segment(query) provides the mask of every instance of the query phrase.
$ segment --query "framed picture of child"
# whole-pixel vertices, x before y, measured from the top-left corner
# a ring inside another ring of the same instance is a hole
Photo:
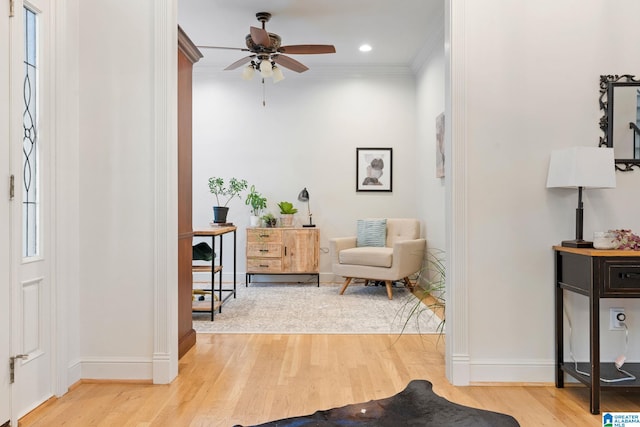
[[[392,192],[392,148],[356,148],[356,191],[360,192],[365,191]]]

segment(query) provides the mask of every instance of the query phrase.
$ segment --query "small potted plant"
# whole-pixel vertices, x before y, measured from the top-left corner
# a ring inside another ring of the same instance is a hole
[[[267,213],[260,218],[265,222],[265,226],[269,228],[275,227],[277,222],[277,220],[273,214],[269,213]]]
[[[293,226],[294,215],[298,210],[293,205],[293,204],[287,201],[283,201],[277,204],[280,209],[281,219],[281,225],[284,227],[289,227]]]
[[[253,184],[250,189],[246,199],[245,204],[251,207],[250,226],[259,226],[260,216],[261,212],[266,208],[267,204],[267,199],[255,190],[255,186]]]
[[[214,194],[216,199],[216,204],[213,208],[214,214],[214,223],[226,223],[226,219],[228,211],[228,203],[235,197],[240,197],[240,193],[247,188],[248,185],[246,180],[243,179],[231,178],[227,187],[223,178],[219,177],[211,177],[208,182],[210,190],[210,192]]]

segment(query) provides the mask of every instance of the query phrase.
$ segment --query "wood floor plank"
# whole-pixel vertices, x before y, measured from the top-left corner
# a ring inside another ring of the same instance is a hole
[[[454,387],[447,382],[445,374],[443,338],[436,335],[304,335],[198,334],[196,345],[179,362],[179,377],[168,385],[101,383],[80,383],[62,397],[35,410],[20,420],[20,427],[46,427],[62,425],[70,427],[110,426],[153,427],[169,426],[202,427],[230,427],[236,424],[251,425],[286,417],[309,414],[319,410],[388,397],[402,390],[413,379],[426,379],[432,382],[436,393],[457,403],[513,415],[523,427],[556,426],[601,427],[601,416],[589,414],[589,392],[584,386],[578,385],[557,389],[552,385],[510,385]],[[640,393],[604,392],[601,407],[609,411],[640,411]]]

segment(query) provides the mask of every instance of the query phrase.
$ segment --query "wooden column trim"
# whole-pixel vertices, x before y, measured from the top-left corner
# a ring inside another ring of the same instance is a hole
[[[178,59],[177,67],[178,71],[177,82],[177,154],[177,179],[178,195],[177,218],[178,250],[177,261],[178,269],[177,316],[178,336],[178,358],[182,357],[189,349],[195,345],[196,337],[192,322],[192,289],[193,285],[192,266],[192,251],[193,237],[192,214],[192,84],[193,64],[201,58],[202,54],[180,27],[177,26],[177,49],[174,53]]]
[[[182,27],[178,26],[178,49],[193,63],[199,62],[199,59],[203,57],[202,53],[181,28]]]

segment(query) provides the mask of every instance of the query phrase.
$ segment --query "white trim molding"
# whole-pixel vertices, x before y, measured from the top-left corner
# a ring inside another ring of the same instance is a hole
[[[469,330],[467,272],[468,261],[467,234],[468,230],[467,215],[467,182],[466,79],[465,0],[447,0],[445,4],[445,205],[447,252],[446,270],[447,274],[446,292],[447,296],[446,315],[446,376],[453,385],[468,385],[470,380]]]
[[[153,85],[154,96],[150,107],[154,115],[154,138],[155,226],[154,309],[154,343],[152,369],[152,377],[155,384],[168,384],[178,375],[177,262],[178,231],[177,226],[177,43],[177,0],[158,0],[153,2],[154,16],[154,68]]]
[[[155,362],[148,358],[137,358],[101,357],[97,358],[85,357],[80,364],[81,376],[82,380],[135,380],[139,381],[148,380],[152,375],[152,371],[156,371]]]
[[[525,359],[521,360],[505,359],[476,359],[471,362],[470,371],[473,384],[492,383],[535,383],[542,385],[549,385],[554,384],[555,376],[555,360],[549,359]]]
[[[444,9],[442,9],[439,14],[432,17],[426,27],[429,28],[429,35],[426,43],[420,50],[412,62],[411,69],[415,75],[419,74],[427,61],[432,56],[443,47],[445,26],[445,20]]]
[[[54,393],[58,396],[63,395],[73,383],[77,381],[78,370],[71,369],[69,361],[78,355],[69,348],[77,348],[79,307],[78,300],[79,272],[78,260],[79,256],[79,166],[79,130],[77,126],[78,108],[79,101],[78,96],[68,96],[78,93],[78,30],[77,21],[78,7],[75,1],[61,0],[51,3],[52,23],[49,36],[53,47],[55,57],[52,70],[52,94],[54,106],[53,110],[55,126],[51,129],[54,136],[53,156],[52,223],[53,266],[52,277],[52,292],[56,333],[52,340],[55,352],[55,362]]]

